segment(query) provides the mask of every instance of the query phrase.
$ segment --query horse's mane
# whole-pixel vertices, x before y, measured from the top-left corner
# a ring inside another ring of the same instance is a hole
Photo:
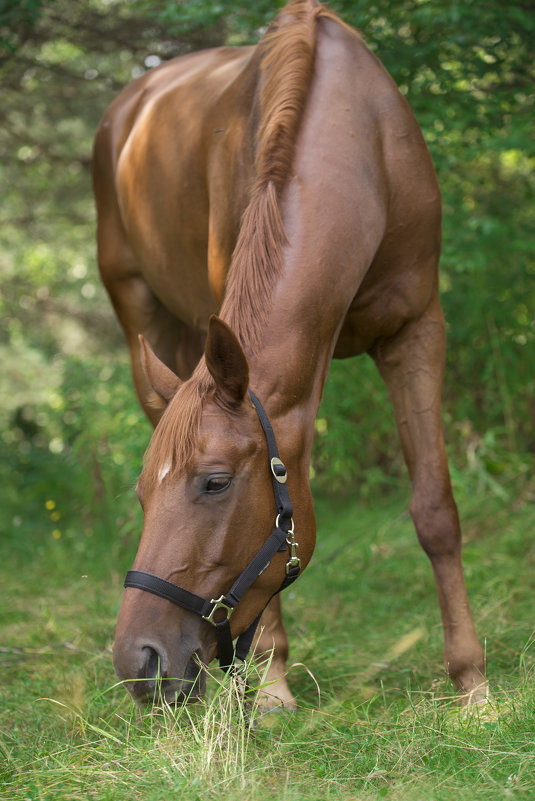
[[[254,352],[258,345],[259,333],[269,311],[271,290],[282,269],[282,250],[287,238],[279,210],[278,199],[291,171],[296,139],[313,71],[316,40],[315,18],[321,6],[309,0],[294,0],[279,14],[257,46],[261,72],[260,115],[254,171],[255,177],[248,205],[243,217],[228,276],[221,314],[235,332],[243,346]]]
[[[284,245],[287,239],[279,208],[279,197],[291,172],[295,143],[313,71],[316,41],[316,17],[332,15],[314,0],[292,0],[278,15],[256,47],[250,64],[260,65],[258,76],[259,125],[257,131],[253,183],[229,269],[220,315],[232,328],[244,348],[253,354],[259,345],[260,332],[269,312],[272,289],[282,270]],[[169,405],[153,435],[146,457],[144,470],[149,479],[156,479],[163,465],[171,472],[188,462],[194,452],[202,411],[202,400],[214,387],[203,357],[191,378],[183,384]]]

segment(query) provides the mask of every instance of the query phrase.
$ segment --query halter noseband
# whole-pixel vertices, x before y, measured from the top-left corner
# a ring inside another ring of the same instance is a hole
[[[258,398],[249,389],[249,395],[258,415],[267,443],[277,514],[273,531],[259,551],[235,581],[227,593],[209,601],[175,584],[143,571],[129,570],[123,586],[141,589],[159,596],[187,610],[195,613],[215,627],[220,667],[226,672],[233,668],[236,658],[245,663],[261,614],[253,622],[238,638],[234,649],[230,626],[230,616],[246,591],[269,565],[275,553],[290,549],[286,569],[286,577],[276,594],[294,582],[300,573],[300,560],[297,556],[298,543],[294,540],[293,509],[286,484],[287,476],[286,467],[280,459],[275,436],[270,421]],[[224,610],[225,617],[216,621],[215,616],[219,610]]]

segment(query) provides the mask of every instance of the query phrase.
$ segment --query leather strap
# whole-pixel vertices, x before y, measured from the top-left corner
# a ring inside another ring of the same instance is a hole
[[[125,588],[130,587],[144,590],[163,598],[187,610],[195,613],[203,617],[208,616],[213,606],[211,602],[206,600],[201,597],[186,590],[175,584],[147,572],[135,570],[131,570],[127,572],[124,584]]]
[[[279,521],[288,531],[293,513],[293,507],[289,495],[287,484],[278,482],[272,467],[272,481],[277,511],[280,519]],[[274,458],[280,461],[278,448],[274,432],[270,421],[262,405],[257,397],[252,390],[249,390],[249,395],[258,415],[262,427],[265,434],[270,462],[271,465]]]

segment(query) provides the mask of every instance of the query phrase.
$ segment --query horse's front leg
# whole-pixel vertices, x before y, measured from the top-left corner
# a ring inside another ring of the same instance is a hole
[[[456,504],[453,497],[441,421],[441,398],[445,359],[445,326],[439,302],[436,297],[421,318],[406,325],[395,337],[380,342],[372,354],[390,393],[406,462],[412,482],[413,494],[410,510],[420,542],[431,562],[434,573],[443,623],[445,643],[444,657],[446,669],[462,695],[462,703],[482,703],[487,696],[483,650],[477,638],[470,610],[461,561],[461,533]]]
[[[263,676],[263,686],[258,693],[257,702],[260,706],[266,709],[274,709],[282,706],[285,710],[295,710],[296,702],[289,688],[286,677],[286,665],[289,651],[287,635],[282,620],[280,595],[276,595],[269,603],[260,620],[257,638],[253,646],[256,661],[260,667],[266,666],[267,670],[260,671]]]

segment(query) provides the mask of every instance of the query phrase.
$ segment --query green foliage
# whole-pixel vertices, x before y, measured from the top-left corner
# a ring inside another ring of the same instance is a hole
[[[42,12],[42,7],[46,0],[0,0],[0,64],[20,47],[21,43],[29,36]]]
[[[234,45],[254,43],[258,38],[259,31],[270,22],[279,7],[284,5],[283,0],[260,0],[251,5],[233,0],[223,0],[195,2],[176,2],[176,0],[168,0],[163,4],[156,4],[151,0],[133,0],[133,5],[142,14],[164,24],[171,35],[184,36],[195,42],[203,29],[221,37],[224,42]]]
[[[122,550],[138,540],[140,531],[140,514],[133,490],[141,468],[143,452],[150,435],[150,427],[140,409],[133,392],[128,366],[125,359],[79,358],[72,356],[55,364],[54,380],[47,386],[41,383],[39,396],[23,400],[11,413],[10,425],[4,429],[0,465],[3,511],[0,521],[0,539],[10,544],[10,557],[23,566],[28,558],[43,557],[53,545],[55,581],[72,575],[73,564],[86,562],[89,548],[105,562],[119,558]]]
[[[366,355],[359,358],[332,363],[323,399],[316,422],[316,437],[312,459],[312,484],[314,488],[337,493],[351,491],[363,500],[393,488],[404,474],[404,467],[391,406],[386,391],[373,362]]]

